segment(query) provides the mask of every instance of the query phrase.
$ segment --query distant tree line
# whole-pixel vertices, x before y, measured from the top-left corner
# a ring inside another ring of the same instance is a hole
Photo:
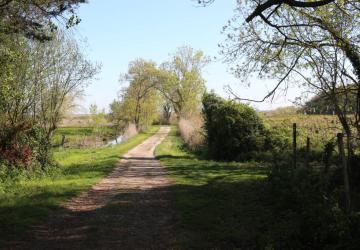
[[[336,114],[336,107],[331,98],[324,93],[320,92],[320,93],[316,95],[304,104],[300,110],[300,112],[308,114],[329,114],[333,115]],[[344,88],[338,88],[335,90],[338,101],[339,99],[340,110],[345,114],[356,114],[357,105],[356,86],[351,85]]]

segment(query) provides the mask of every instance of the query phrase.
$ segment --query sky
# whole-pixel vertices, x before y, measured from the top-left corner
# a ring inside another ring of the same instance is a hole
[[[119,81],[120,74],[126,73],[129,62],[138,58],[154,61],[159,64],[169,59],[169,54],[174,53],[179,46],[188,45],[196,49],[200,49],[207,55],[211,57],[220,57],[219,53],[218,44],[224,41],[225,35],[221,33],[222,28],[233,15],[236,4],[235,0],[219,0],[206,8],[198,7],[194,1],[189,0],[89,0],[88,4],[81,5],[79,9],[79,16],[83,21],[75,28],[74,33],[80,43],[86,47],[86,54],[92,61],[102,64],[102,70],[86,89],[85,94],[81,102],[81,108],[78,113],[87,113],[90,104],[95,104],[102,109],[108,110],[109,105],[117,96],[119,90],[122,86]],[[252,79],[249,88],[243,84],[231,74],[228,69],[231,65],[226,64],[217,59],[204,69],[203,75],[208,90],[213,90],[218,94],[227,98],[231,96],[224,90],[224,85],[230,85],[239,96],[254,99],[262,99],[276,82],[266,80]],[[250,104],[260,110],[268,110],[283,106],[291,105],[292,101],[299,93],[299,89],[290,89],[285,97],[278,97],[273,102],[255,103]]]

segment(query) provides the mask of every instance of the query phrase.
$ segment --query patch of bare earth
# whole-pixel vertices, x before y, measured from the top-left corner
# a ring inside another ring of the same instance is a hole
[[[61,210],[52,214],[46,223],[35,227],[27,239],[14,245],[13,249],[172,249],[176,248],[174,231],[172,226],[174,215],[170,205],[169,192],[170,181],[167,179],[165,170],[154,157],[154,149],[167,135],[170,128],[162,127],[159,132],[128,152],[118,164],[110,175],[94,186],[89,191],[82,194],[66,203]]]

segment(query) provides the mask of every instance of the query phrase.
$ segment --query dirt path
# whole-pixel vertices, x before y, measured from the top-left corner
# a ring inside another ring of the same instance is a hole
[[[87,192],[82,194],[66,203],[62,210],[53,214],[45,224],[36,227],[27,241],[17,245],[14,249],[173,249],[175,241],[172,225],[173,213],[170,207],[168,188],[171,184],[166,177],[165,170],[154,157],[154,149],[166,136],[171,129],[168,127],[161,127],[159,132],[128,152],[118,164],[111,174]]]

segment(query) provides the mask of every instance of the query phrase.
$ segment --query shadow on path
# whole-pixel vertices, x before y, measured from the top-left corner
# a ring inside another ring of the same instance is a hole
[[[109,175],[89,190],[74,198],[50,215],[46,222],[33,228],[23,239],[13,243],[5,249],[171,249],[175,248],[175,241],[173,229],[173,211],[170,204],[169,189],[172,184],[166,177],[166,171],[154,157],[154,149],[166,136],[170,129],[166,127],[162,127],[159,132],[128,152]]]

